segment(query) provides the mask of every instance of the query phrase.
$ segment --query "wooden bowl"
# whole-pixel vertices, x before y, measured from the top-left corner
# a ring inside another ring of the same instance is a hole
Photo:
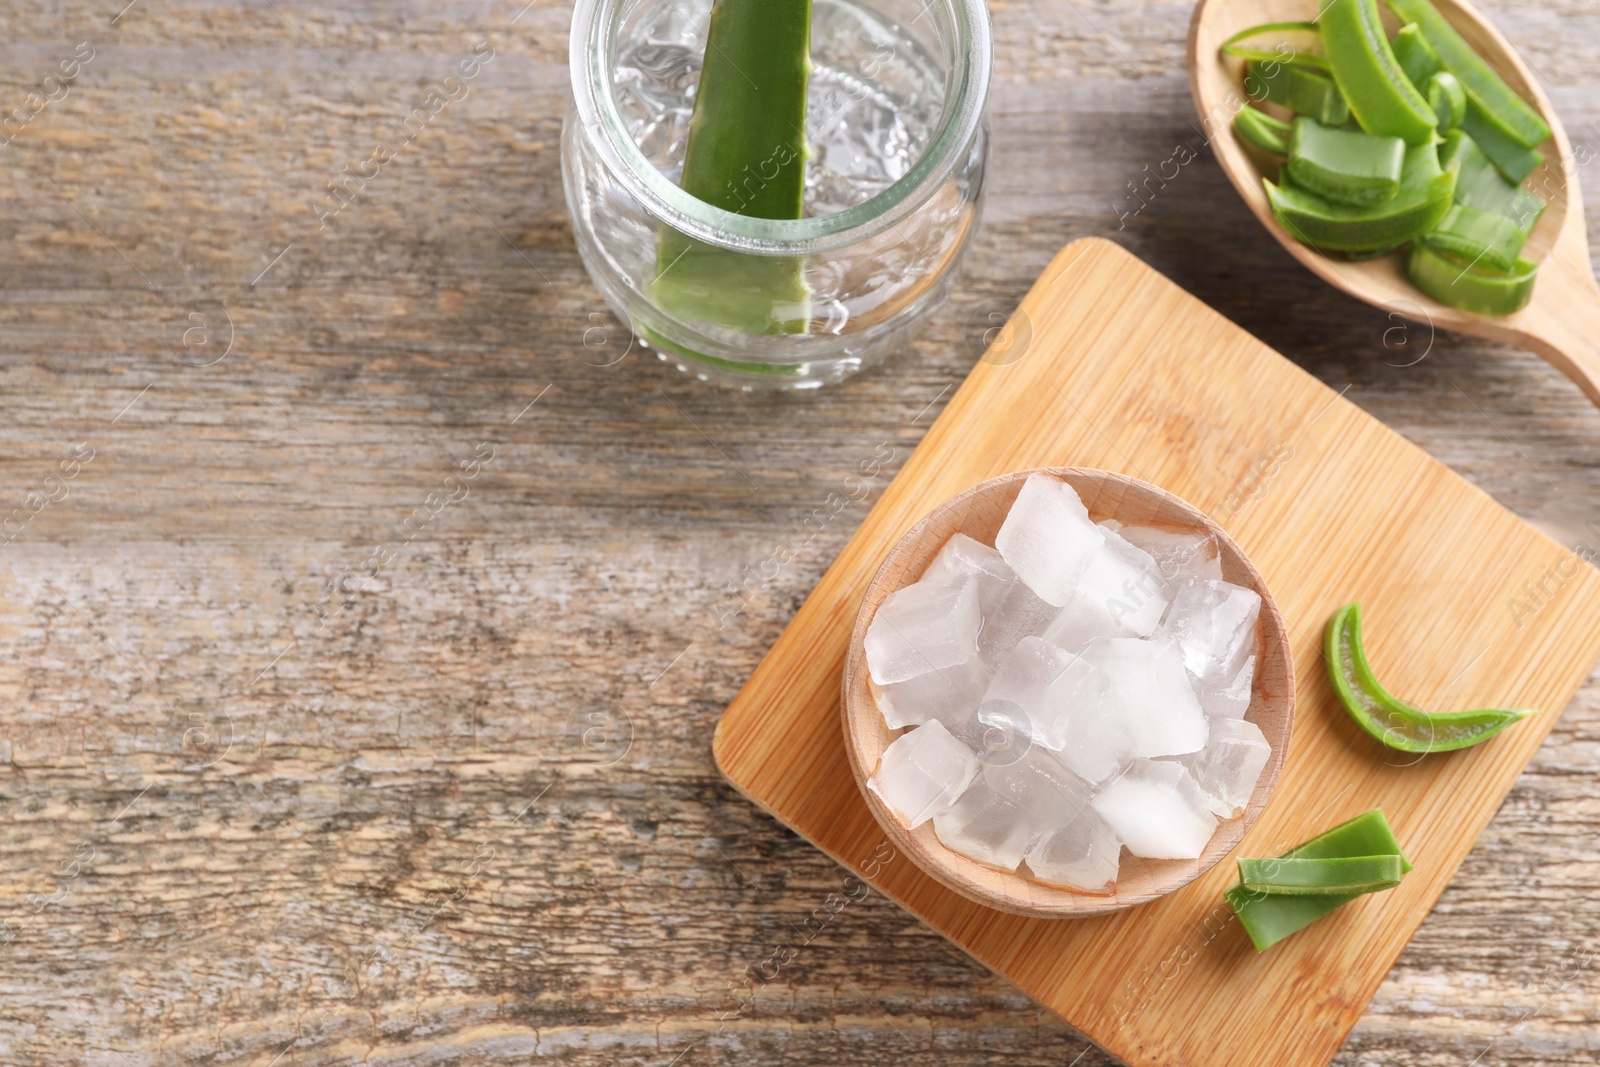
[[[1009,474],[978,484],[940,505],[899,540],[873,578],[856,619],[843,674],[842,713],[846,746],[857,783],[871,811],[896,847],[932,878],[967,898],[1002,911],[1041,917],[1074,917],[1105,913],[1147,902],[1190,883],[1230,853],[1257,819],[1278,781],[1291,737],[1295,697],[1293,668],[1285,622],[1259,571],[1215,521],[1183,500],[1151,484],[1116,473],[1082,468],[1048,468]],[[1261,729],[1273,751],[1242,816],[1222,823],[1197,860],[1148,860],[1122,853],[1118,880],[1109,894],[1098,895],[1037,882],[1022,874],[992,868],[951,851],[936,839],[932,819],[909,831],[865,783],[878,766],[883,751],[900,733],[887,727],[870,690],[863,638],[880,604],[894,592],[918,580],[947,539],[960,532],[990,546],[1027,476],[1038,473],[1058,477],[1075,488],[1095,520],[1113,518],[1125,524],[1156,524],[1206,529],[1217,539],[1224,578],[1261,594],[1260,645],[1252,700],[1245,717]]]

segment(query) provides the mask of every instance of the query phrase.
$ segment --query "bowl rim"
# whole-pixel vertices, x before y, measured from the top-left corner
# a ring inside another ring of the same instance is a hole
[[[1148,481],[1114,471],[1084,467],[1038,467],[1009,472],[973,485],[940,503],[909,528],[890,549],[870,580],[854,619],[841,679],[840,718],[852,772],[870,812],[894,845],[936,882],[972,901],[1000,911],[1036,917],[1067,918],[1107,914],[1163,897],[1194,881],[1231,854],[1257,820],[1276,789],[1292,738],[1296,698],[1293,658],[1286,622],[1257,566],[1215,519],[1179,496]],[[1048,475],[1073,484],[1097,519],[1113,516],[1104,499],[1108,490],[1116,493],[1112,508],[1131,492],[1172,509],[1195,521],[1163,525],[1203,527],[1217,539],[1220,554],[1262,597],[1258,666],[1248,718],[1278,737],[1244,814],[1221,823],[1198,860],[1138,861],[1124,852],[1118,881],[1109,895],[1088,894],[982,865],[945,847],[935,836],[931,820],[909,831],[866,784],[886,745],[900,732],[889,730],[868,687],[863,638],[878,607],[889,594],[918,580],[934,553],[921,543],[929,531],[961,511],[950,532],[959,532],[968,505],[977,499],[1038,474]],[[874,723],[884,744],[864,753],[859,726],[870,731]],[[1094,483],[1093,504],[1076,480]],[[1142,868],[1134,878],[1128,875],[1128,860]]]

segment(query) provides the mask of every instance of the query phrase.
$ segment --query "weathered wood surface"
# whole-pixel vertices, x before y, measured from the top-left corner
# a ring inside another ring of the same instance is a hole
[[[1102,1063],[1080,1038],[877,896],[853,902],[775,974],[768,957],[841,886],[844,872],[731,793],[710,763],[710,727],[865,510],[855,502],[820,527],[801,523],[833,493],[875,497],[1041,266],[1072,236],[1110,235],[1518,511],[1575,546],[1600,544],[1600,416],[1557,374],[1526,353],[1410,327],[1322,287],[1253,225],[1192,128],[1181,62],[1188,5],[1036,0],[998,5],[990,202],[956,298],[911,352],[819,398],[746,398],[709,390],[629,351],[577,264],[556,166],[569,9],[552,4],[211,4],[177,0],[49,4],[0,3],[0,110],[12,111],[86,41],[94,58],[0,150],[0,515],[37,510],[0,551],[0,918],[16,939],[0,947],[0,1064],[566,1062],[577,1064],[852,1063],[875,1057],[954,1065]],[[1590,680],[1350,1037],[1338,1064],[1566,1064],[1600,1057],[1600,801],[1600,679]],[[1600,145],[1600,5],[1520,2],[1490,8],[1549,89],[1584,160]],[[323,231],[313,206],[345,164],[356,165],[482,40],[495,57]],[[1128,184],[1196,153],[1139,205]]]

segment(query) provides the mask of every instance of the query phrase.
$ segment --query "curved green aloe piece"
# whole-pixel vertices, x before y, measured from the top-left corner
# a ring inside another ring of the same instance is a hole
[[[1443,304],[1480,315],[1510,315],[1527,306],[1531,298],[1539,268],[1537,263],[1518,257],[1510,270],[1503,271],[1486,268],[1436,245],[1433,234],[1428,234],[1414,243],[1406,264],[1407,276],[1418,289]]]
[[[1221,53],[1249,60],[1266,62],[1296,60],[1306,65],[1326,69],[1327,64],[1317,23],[1306,21],[1280,21],[1252,26],[1233,34],[1220,47]],[[1266,38],[1272,42],[1270,47],[1261,42],[1257,42],[1255,38]]]
[[[1438,128],[1441,135],[1462,124],[1467,110],[1467,99],[1464,88],[1456,77],[1447,71],[1440,71],[1430,76],[1425,85],[1426,97],[1438,120]]]
[[[1239,859],[1238,864],[1240,880],[1247,891],[1277,895],[1312,895],[1336,892],[1369,892],[1387,889],[1399,884],[1403,873],[1399,855],[1383,855],[1319,859],[1299,858]]]
[[[1352,113],[1367,133],[1400,137],[1410,146],[1432,142],[1437,124],[1435,113],[1401,67],[1386,36],[1375,0],[1328,0],[1319,18],[1323,42],[1334,79],[1348,102]]]
[[[805,132],[811,0],[716,0],[710,16],[707,45],[685,152],[682,187],[695,198],[735,214],[770,219],[797,219],[802,217],[806,155]],[[665,226],[658,236],[656,273],[649,286],[659,306],[681,319],[756,334],[804,333],[810,321],[810,290],[803,276],[803,257],[759,255],[708,245]],[[669,342],[668,346],[684,355],[713,361]]]
[[[1526,709],[1485,709],[1446,713],[1431,713],[1402,702],[1387,692],[1376,679],[1366,659],[1361,636],[1359,603],[1351,603],[1332,615],[1326,632],[1325,651],[1330,679],[1342,704],[1362,729],[1388,747],[1415,754],[1457,750],[1482,742],[1506,727],[1534,712]]]
[[[1289,151],[1290,124],[1275,118],[1249,105],[1244,105],[1234,116],[1234,127],[1246,142],[1272,154],[1286,156]]]
[[[1350,889],[1303,895],[1252,891],[1242,883],[1236,883],[1224,892],[1225,900],[1238,916],[1243,927],[1257,949],[1261,951],[1370,890]],[[1388,855],[1398,857],[1401,876],[1412,869],[1381,809],[1372,809],[1282,854],[1280,860],[1321,860]]]
[[[1370,252],[1390,248],[1416,238],[1438,224],[1452,205],[1458,167],[1440,168],[1435,146],[1428,144],[1406,149],[1398,194],[1386,202],[1360,207],[1336,204],[1283,181],[1279,184],[1263,181],[1276,218],[1292,236],[1319,251]]]

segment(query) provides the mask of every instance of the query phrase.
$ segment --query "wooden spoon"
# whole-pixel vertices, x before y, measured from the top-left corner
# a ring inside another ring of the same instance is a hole
[[[864,594],[849,645],[842,682],[841,716],[852,770],[868,806],[895,847],[937,881],[969,899],[1005,912],[1052,918],[1070,918],[1110,912],[1147,902],[1190,883],[1228,855],[1258,818],[1277,783],[1289,747],[1294,715],[1295,689],[1287,626],[1259,571],[1215,521],[1185,501],[1149,483],[1114,472],[1082,468],[1047,468],[1010,473],[979,484],[942,503],[902,537],[886,558]],[[1027,477],[1038,472],[1070,482],[1096,521],[1108,517],[1130,524],[1170,525],[1207,530],[1217,542],[1225,578],[1256,590],[1261,597],[1259,658],[1251,702],[1245,717],[1258,726],[1273,749],[1244,814],[1221,824],[1198,860],[1148,860],[1124,854],[1118,879],[1108,894],[1097,895],[1035,881],[1020,873],[994,869],[947,849],[937,838],[932,820],[910,831],[865,783],[896,734],[888,729],[871,690],[863,640],[880,604],[892,593],[917,581],[949,537],[962,532],[990,546]]]
[[[1540,148],[1547,160],[1525,183],[1548,203],[1522,255],[1541,264],[1530,305],[1511,316],[1487,316],[1456,310],[1431,299],[1408,282],[1401,254],[1358,262],[1324,256],[1291,237],[1275,220],[1263,188],[1261,167],[1230,127],[1242,100],[1243,60],[1220,55],[1220,46],[1229,36],[1247,27],[1270,22],[1315,19],[1317,0],[1199,0],[1192,18],[1188,42],[1188,61],[1192,93],[1209,140],[1225,173],[1259,220],[1293,256],[1326,281],[1349,294],[1400,316],[1449,330],[1515,343],[1535,352],[1575,382],[1593,402],[1600,406],[1600,293],[1590,263],[1582,200],[1570,142],[1550,103],[1514,50],[1479,12],[1463,0],[1432,0],[1436,8],[1511,88],[1540,113],[1554,133]],[[1391,34],[1398,26],[1392,12],[1379,3]]]

